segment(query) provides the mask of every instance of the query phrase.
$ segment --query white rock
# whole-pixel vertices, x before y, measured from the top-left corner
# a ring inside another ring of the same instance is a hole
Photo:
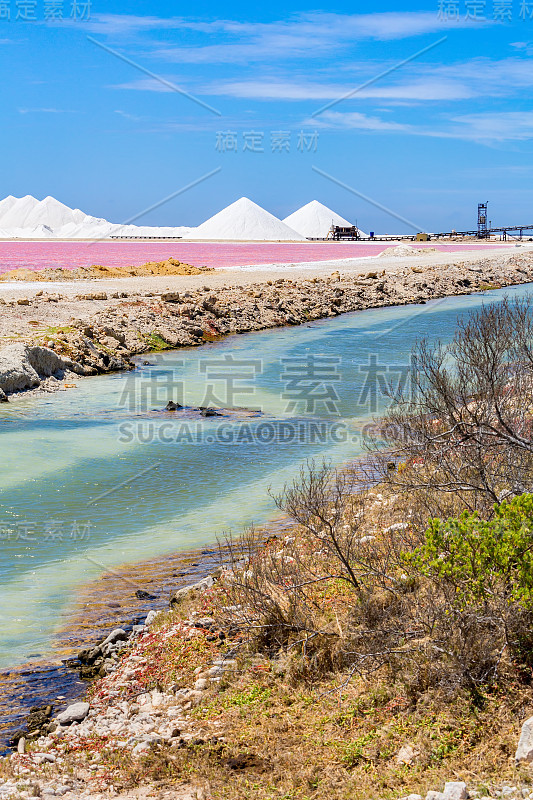
[[[156,708],[162,705],[164,698],[163,694],[157,691],[158,690],[153,690],[151,694],[151,701],[152,707]]]
[[[146,707],[150,706],[151,708],[151,695],[148,693],[143,693],[137,697],[137,703],[139,706]]]
[[[529,762],[533,761],[533,717],[529,717],[523,724],[521,730],[521,734],[515,756],[515,760],[517,763],[524,762]]]
[[[83,374],[83,368],[69,358],[60,356],[50,349],[43,347],[32,347],[19,342],[8,345],[0,350],[0,388],[7,394],[16,391],[39,386],[41,379],[49,377],[55,373],[60,374],[67,370]]]
[[[82,721],[87,715],[89,713],[90,707],[89,703],[83,702],[79,702],[71,705],[58,715],[57,720],[61,725],[67,725],[76,722]]]
[[[444,800],[467,800],[468,796],[469,796],[465,782],[446,782],[444,789]]]
[[[410,745],[403,745],[400,749],[396,756],[396,760],[398,764],[404,764],[409,765],[413,763],[417,754],[413,747]]]
[[[430,790],[426,795],[426,796],[425,800],[444,800],[444,794],[441,792]]]
[[[162,613],[161,611],[150,610],[148,614],[144,623],[144,627],[149,627],[151,625],[158,615]]]
[[[37,763],[53,763],[56,761],[56,757],[52,754],[48,753],[34,753],[33,756]]]
[[[207,670],[207,676],[211,678],[222,675],[225,671],[226,670],[222,667],[218,666],[215,666]]]
[[[398,522],[388,527],[383,530],[383,533],[386,533],[395,532],[407,529],[409,527],[409,523],[405,522]]]
[[[210,575],[194,584],[188,585],[177,590],[170,596],[170,607],[172,608],[177,606],[190,594],[194,592],[202,593],[213,586],[214,586],[214,578]]]
[[[118,641],[122,641],[127,639],[127,633],[121,628],[117,628],[112,631],[102,643],[100,646],[103,647],[109,644],[112,644]]]
[[[205,678],[201,678],[196,681],[194,685],[194,689],[197,691],[204,691],[208,686],[208,682]]]
[[[132,756],[139,757],[147,753],[150,749],[150,743],[146,741],[137,743],[132,751]]]

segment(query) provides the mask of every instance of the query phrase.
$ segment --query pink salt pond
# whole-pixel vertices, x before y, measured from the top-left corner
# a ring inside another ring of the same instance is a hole
[[[398,242],[361,243],[357,242],[310,242],[288,243],[254,242],[133,242],[29,241],[0,241],[0,273],[19,267],[35,270],[58,267],[69,269],[97,264],[114,267],[120,266],[139,265],[151,261],[161,261],[171,257],[192,265],[222,268],[278,263],[297,263],[366,257],[377,255],[385,249],[396,246]],[[510,246],[498,244],[429,244],[413,245],[422,251],[429,246],[450,253],[481,248]]]

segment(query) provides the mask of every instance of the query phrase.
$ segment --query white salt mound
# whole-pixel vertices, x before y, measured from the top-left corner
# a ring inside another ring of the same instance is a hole
[[[282,221],[291,228],[307,238],[326,238],[329,231],[332,225],[344,227],[350,227],[352,224],[330,209],[320,202],[313,200],[296,211]],[[368,235],[361,233],[364,238]]]
[[[40,201],[29,194],[19,199],[10,195],[0,201],[0,238],[41,239],[51,238],[64,239],[107,239],[111,237],[160,238],[177,238],[226,240],[277,241],[300,241],[307,237],[312,238],[325,238],[332,224],[346,226],[351,224],[318,201],[313,201],[282,221],[244,196],[206,221],[196,229],[183,226],[170,227],[142,226],[112,223],[86,214],[79,209],[73,209],[50,196]]]
[[[43,225],[55,230],[69,223],[81,223],[90,224],[104,221],[87,215],[78,209],[72,209],[50,196],[40,201],[30,195],[20,198],[7,197],[0,204],[0,227],[7,229],[26,228],[31,229]]]
[[[171,238],[186,237],[192,229],[190,227],[182,226],[175,227],[165,226],[160,227],[152,226],[138,226],[130,224],[131,225],[114,225],[112,234],[120,236],[151,237],[166,237]]]
[[[0,201],[0,217],[4,214],[16,203],[17,199],[14,196],[10,195]]]
[[[417,248],[413,246],[405,244],[402,244],[397,246],[388,248],[381,252],[377,257],[406,257],[412,255],[423,255],[428,253],[437,252],[437,248],[431,247]]]
[[[8,197],[0,202],[0,227],[5,230],[16,232],[21,230],[28,231],[37,231],[42,228],[56,231],[67,225],[98,225],[106,221],[87,215],[79,209],[72,209],[50,196],[41,201],[28,194],[21,198]],[[46,236],[46,230],[40,231]]]
[[[48,196],[43,200],[35,204],[26,221],[25,226],[33,225],[37,226],[41,225],[45,225],[53,230],[61,227],[66,224],[71,222],[80,223],[88,223],[97,222],[96,218],[90,217],[78,209],[72,209],[59,201],[52,197]],[[11,210],[11,213],[17,209],[16,203]]]
[[[304,236],[292,229],[276,217],[246,197],[242,197],[204,222],[190,233],[189,238],[213,240],[237,240],[278,241],[303,240]]]
[[[125,225],[112,223],[102,218],[97,218],[86,214],[79,209],[73,209],[50,196],[41,201],[30,195],[17,199],[11,195],[0,201],[0,238],[42,239],[49,238],[99,239],[114,236],[155,237],[177,238],[187,236],[191,229],[187,227],[162,227]]]
[[[405,244],[401,244],[401,245],[390,247],[381,252],[378,257],[404,257],[416,254],[419,254],[419,250],[413,246]]]

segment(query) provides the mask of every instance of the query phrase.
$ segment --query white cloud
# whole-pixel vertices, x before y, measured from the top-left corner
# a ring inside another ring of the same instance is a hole
[[[332,42],[338,36],[352,40],[375,39],[386,40],[406,38],[426,33],[461,27],[472,27],[472,22],[461,20],[446,22],[438,18],[437,12],[382,12],[367,14],[344,14],[321,12],[294,15],[288,19],[265,23],[241,21],[228,19],[203,20],[190,17],[163,17],[120,14],[94,14],[87,23],[87,30],[109,34],[178,29],[210,34],[221,32],[237,36],[272,37],[293,35],[299,38],[310,34]]]
[[[172,44],[156,47],[150,54],[175,63],[252,63],[299,58],[314,58],[348,49],[358,42],[369,40],[387,41],[434,33],[441,35],[451,28],[471,27],[473,22],[465,20],[446,22],[439,19],[436,12],[392,12],[368,14],[342,14],[314,12],[268,23],[246,22],[223,19],[206,21],[180,17],[168,18],[105,14],[97,15],[86,24],[86,29],[94,33],[122,38],[149,32],[179,31],[184,44],[178,47]],[[217,39],[215,43],[203,44],[202,34]],[[198,38],[198,43],[190,44],[190,36]]]
[[[437,71],[441,76],[461,81],[477,88],[477,94],[482,95],[492,94],[495,90],[507,94],[515,87],[533,86],[533,72],[531,59],[527,58],[512,57],[498,60],[493,60],[489,58],[477,58],[467,61],[440,67]]]
[[[511,43],[511,47],[512,47],[522,53],[529,56],[533,55],[533,42],[529,41],[524,42],[517,42]]]
[[[329,100],[343,97],[350,93],[354,93],[346,102],[368,99],[396,101],[449,101],[466,100],[484,96],[499,97],[508,97],[526,87],[533,87],[533,71],[530,59],[518,58],[495,60],[482,58],[445,66],[419,65],[414,63],[393,73],[392,82],[379,81],[374,85],[354,92],[358,85],[366,82],[361,72],[365,65],[358,63],[351,65],[358,76],[351,85],[346,83],[302,81],[275,79],[255,79],[219,82],[205,88],[207,94],[264,100]],[[386,63],[371,65],[376,75],[388,68]],[[366,76],[371,77],[367,64]]]
[[[84,22],[84,30],[95,33],[112,36],[120,35],[124,36],[150,31],[178,28],[183,25],[184,20],[180,18],[162,18],[154,16],[142,16],[123,14],[93,14],[90,19]],[[51,20],[47,23],[52,27],[70,27],[77,24],[74,20],[65,19],[63,20]]]
[[[474,141],[485,144],[493,144],[506,141],[525,141],[533,138],[533,112],[522,112],[510,111],[478,113],[455,116],[444,119],[440,128],[385,121],[378,117],[348,112],[328,111],[318,117],[306,120],[304,124],[340,130],[364,130],[376,132],[399,133],[436,138],[448,138]]]
[[[176,84],[177,78],[170,76],[165,76],[161,75],[162,79],[168,83],[164,83],[154,78],[142,78],[121,84],[112,85],[107,88],[145,91],[165,93],[171,93],[175,91],[169,84]]]
[[[318,118],[312,118],[305,121],[304,124],[319,127],[333,127],[339,129],[353,129],[377,132],[415,133],[417,131],[412,126],[396,122],[389,122],[375,116],[371,116],[356,112],[348,113],[327,111]]]
[[[117,108],[114,112],[114,113],[130,121],[138,122],[142,121],[142,117],[136,116],[122,110],[118,109]]]
[[[214,22],[213,32],[225,33],[229,40],[210,45],[190,47],[169,47],[160,49],[157,55],[170,61],[185,63],[252,63],[303,58],[318,58],[333,52],[338,53],[351,47],[358,42],[369,40],[389,41],[395,39],[411,38],[422,34],[435,33],[441,34],[446,31],[446,25],[438,19],[437,14],[414,12],[380,13],[364,15],[346,15],[315,12],[287,20],[270,23],[256,23]]]
[[[22,107],[17,109],[18,113],[22,114],[37,113],[55,114],[72,113],[80,113],[79,111],[66,109],[62,109],[50,107],[36,108],[26,108]]]
[[[533,112],[527,111],[496,112],[480,113],[457,116],[451,119],[452,125],[451,129],[441,134],[450,137],[468,139],[484,142],[523,141],[533,138]]]
[[[269,101],[326,101],[347,97],[342,102],[348,104],[366,100],[385,101],[392,105],[421,103],[429,101],[440,102],[468,100],[482,97],[509,98],[513,93],[520,94],[524,88],[533,87],[533,72],[530,59],[511,58],[499,60],[476,59],[451,65],[421,65],[414,63],[397,70],[390,76],[360,90],[356,88],[367,80],[391,66],[385,62],[377,63],[354,62],[351,67],[355,76],[352,83],[324,80],[294,79],[294,71],[289,81],[279,77],[263,77],[240,80],[217,81],[201,85],[197,84],[194,90],[197,94]],[[154,79],[139,78],[112,88],[160,92],[171,91],[168,87]],[[167,80],[180,84],[187,82],[184,77],[168,76]],[[328,75],[330,70],[324,68],[321,73]],[[480,73],[485,77],[484,81],[479,80]]]
[[[329,100],[343,97],[355,90],[358,84],[314,83],[308,82],[296,83],[277,81],[249,80],[251,81],[229,81],[205,87],[205,94],[264,100]],[[409,80],[402,84],[383,86],[377,84],[354,93],[347,101],[364,99],[421,101],[426,100],[457,100],[468,99],[474,96],[473,90],[457,81],[436,78]],[[127,88],[148,88],[130,86]]]

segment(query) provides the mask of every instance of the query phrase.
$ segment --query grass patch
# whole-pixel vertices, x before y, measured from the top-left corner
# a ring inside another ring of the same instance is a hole
[[[479,291],[483,292],[502,288],[500,284],[494,283],[481,283],[478,288],[478,292]]]
[[[44,328],[38,331],[41,334],[47,336],[52,336],[60,334],[60,335],[70,333],[76,330],[73,326],[51,326],[50,327]]]
[[[466,778],[470,788],[510,780],[515,785],[528,776],[529,770],[516,770],[510,756],[516,741],[520,696],[525,699],[523,690],[516,686],[515,707],[498,697],[492,698],[483,713],[471,708],[460,695],[443,703],[444,698],[437,693],[427,697],[420,707],[397,706],[390,702],[376,706],[375,685],[370,689],[359,680],[337,692],[332,691],[342,683],[342,676],[332,676],[310,691],[302,692],[273,675],[260,674],[245,670],[234,684],[222,690],[207,704],[191,712],[203,725],[202,734],[194,744],[171,753],[175,779],[186,777],[197,784],[208,783],[212,800],[272,799],[293,798],[300,800],[395,800],[410,793],[424,794],[430,789],[442,790],[445,780]],[[412,765],[398,764],[396,755],[404,744],[410,744],[417,754]],[[244,756],[250,765],[242,769],[228,769],[227,764]],[[388,698],[400,688],[382,684],[380,695]],[[211,736],[223,734],[223,741],[216,742]],[[374,684],[384,680],[376,677]]]
[[[153,332],[142,336],[152,351],[162,351],[172,349],[174,349],[174,346],[170,344],[158,333]]]

